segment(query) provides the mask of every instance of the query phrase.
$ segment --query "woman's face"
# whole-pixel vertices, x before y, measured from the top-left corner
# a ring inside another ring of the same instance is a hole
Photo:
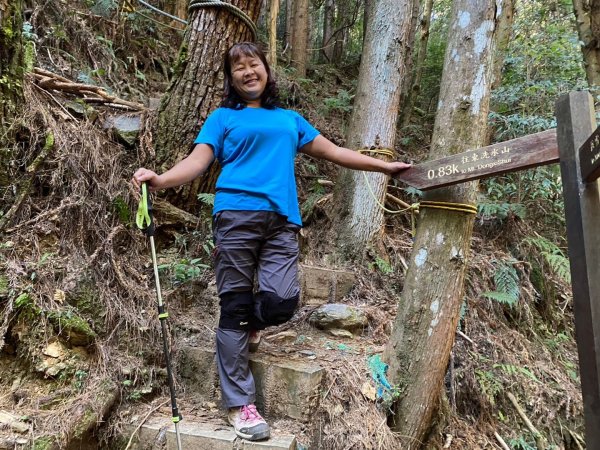
[[[268,77],[266,69],[259,57],[255,56],[241,55],[238,59],[232,61],[231,68],[232,85],[241,98],[245,100],[248,106],[255,107],[259,107],[261,104],[260,98],[265,89],[267,83]]]

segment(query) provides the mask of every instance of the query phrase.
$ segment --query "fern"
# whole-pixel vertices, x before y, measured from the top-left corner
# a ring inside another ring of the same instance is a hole
[[[208,193],[199,193],[197,196],[198,200],[199,200],[203,203],[208,206],[214,206],[215,196],[214,194]]]
[[[509,375],[516,375],[521,374],[526,376],[537,383],[541,383],[539,379],[528,369],[524,367],[517,366],[508,364],[494,364],[493,367],[501,370]]]
[[[496,291],[482,293],[482,296],[510,306],[515,306],[520,296],[520,285],[518,273],[513,264],[514,260],[509,260],[505,262],[497,262],[497,266],[494,275],[494,280]]]
[[[534,237],[527,237],[523,242],[536,248],[540,253],[550,268],[552,272],[564,281],[570,284],[571,282],[570,264],[568,259],[559,247],[542,236],[538,235]]]
[[[117,2],[114,0],[97,0],[91,9],[92,13],[105,17],[109,17],[117,8]]]

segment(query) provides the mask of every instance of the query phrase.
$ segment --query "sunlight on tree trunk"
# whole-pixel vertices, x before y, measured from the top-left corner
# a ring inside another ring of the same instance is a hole
[[[269,17],[269,43],[268,60],[270,65],[272,69],[275,69],[277,62],[277,18],[279,11],[279,0],[270,0]]]
[[[357,89],[352,116],[347,137],[346,146],[353,149],[393,149],[396,135],[396,127],[402,82],[406,77],[407,69],[404,64],[406,53],[411,51],[414,34],[412,16],[418,0],[386,0],[375,2],[372,10],[368,12],[369,22],[365,39]],[[346,255],[359,254],[382,232],[383,212],[378,202],[382,203],[386,190],[388,176],[380,173],[341,170],[337,185],[341,187],[336,191],[336,204],[340,205],[338,248]],[[381,158],[390,158],[372,153]]]
[[[245,23],[224,9],[204,8],[192,12],[180,52],[175,76],[167,92],[163,97],[158,115],[158,122],[155,145],[158,163],[164,171],[189,153],[194,139],[209,113],[213,111],[220,103],[222,95],[222,55],[234,43],[252,39],[252,34]],[[197,203],[197,192],[213,192],[219,168],[215,162],[205,176],[197,178],[191,185],[182,186],[174,195],[169,195],[169,200],[187,210],[193,210]],[[235,0],[233,4],[247,13],[253,21],[257,21],[261,0]]]
[[[384,353],[384,360],[389,363],[390,382],[401,390],[401,397],[393,407],[393,428],[402,435],[407,449],[418,449],[425,436],[438,405],[463,299],[464,278],[474,219],[473,215],[441,209],[422,209],[411,258],[392,333]],[[431,144],[430,155],[432,159],[480,147],[485,143],[490,91],[493,74],[494,43],[497,21],[504,1],[492,0],[473,2],[469,0],[455,0],[442,80],[437,114]],[[454,187],[435,190],[427,194],[424,199],[443,202],[474,204],[476,196],[476,181]]]

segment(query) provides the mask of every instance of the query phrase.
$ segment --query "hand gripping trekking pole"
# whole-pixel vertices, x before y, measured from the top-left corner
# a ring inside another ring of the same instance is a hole
[[[168,316],[163,303],[159,278],[156,253],[154,239],[155,226],[152,217],[152,206],[146,183],[142,183],[141,190],[141,197],[136,218],[136,225],[149,237],[151,248],[158,303],[158,315],[161,325],[163,343],[171,401],[172,415],[172,420],[175,425],[177,444],[177,449],[182,450],[181,441],[178,425],[183,418],[178,410],[176,399],[174,381],[170,361],[167,337],[166,320]]]

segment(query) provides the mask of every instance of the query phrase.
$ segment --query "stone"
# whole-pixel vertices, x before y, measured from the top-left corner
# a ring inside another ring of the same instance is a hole
[[[260,412],[275,417],[287,417],[305,422],[308,422],[318,406],[325,372],[323,368],[314,363],[308,361],[290,360],[283,361],[276,357],[258,353],[250,356],[250,367],[254,376],[257,394],[256,404]],[[206,401],[213,401],[217,396],[216,384],[218,380],[214,359],[214,351],[202,348],[187,346],[180,350],[179,370],[181,381],[185,383],[188,392],[195,392]]]
[[[141,117],[138,113],[137,115],[120,115],[107,117],[103,125],[103,128],[111,130],[117,138],[129,147],[133,147],[137,140],[139,133],[141,130]]]
[[[68,354],[68,351],[62,343],[58,341],[56,341],[49,344],[42,352],[45,355],[53,358],[62,359],[66,358]]]
[[[25,433],[29,431],[29,425],[25,423],[20,421],[18,417],[12,414],[5,411],[0,411],[0,424],[9,428],[19,433]]]
[[[207,423],[192,422],[184,420],[178,424],[182,448],[198,450],[236,450],[245,449],[278,450],[296,450],[296,438],[291,435],[281,435],[274,433],[270,439],[258,442],[250,442],[238,438],[230,426]],[[165,441],[167,450],[177,450],[177,440],[175,426],[169,419],[164,417],[151,419],[144,424],[140,429],[134,449],[153,449],[163,448]]]
[[[334,328],[335,329],[330,329],[328,330],[329,334],[330,334],[337,337],[343,337],[352,339],[355,337],[354,336],[351,332],[347,330]]]
[[[309,319],[309,323],[320,329],[341,329],[351,331],[362,331],[368,324],[368,320],[365,313],[358,308],[343,304],[326,304],[315,310]]]
[[[329,269],[300,264],[301,294],[301,303],[305,305],[321,305],[328,303],[339,301],[351,291],[356,281],[356,276],[352,271]]]

